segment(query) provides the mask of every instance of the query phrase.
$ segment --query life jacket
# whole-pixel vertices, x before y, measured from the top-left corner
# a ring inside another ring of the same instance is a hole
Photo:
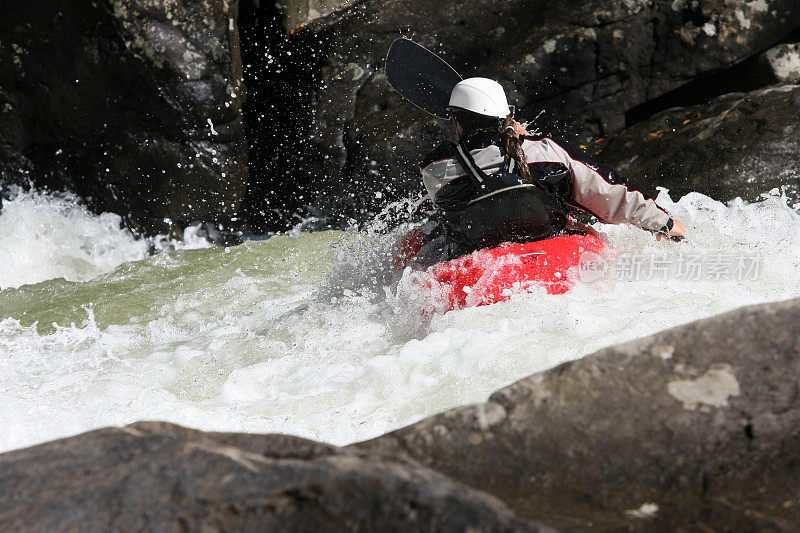
[[[514,169],[515,160],[507,156],[503,167],[488,175],[476,164],[464,142],[450,146],[466,176],[450,181],[436,196],[435,203],[439,212],[439,217],[449,241],[455,246],[454,255],[468,253],[477,249],[496,246],[505,242],[527,242],[549,238],[561,232],[569,221],[568,209],[564,199],[568,197],[571,180],[567,169],[535,178],[533,183],[526,182]]]

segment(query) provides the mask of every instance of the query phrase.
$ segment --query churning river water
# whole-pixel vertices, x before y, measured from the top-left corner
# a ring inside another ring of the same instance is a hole
[[[0,450],[8,450],[103,426],[154,418],[210,430],[290,433],[338,444],[370,438],[454,406],[483,401],[492,391],[527,375],[608,346],[745,305],[800,296],[800,217],[784,198],[773,194],[760,202],[723,204],[695,193],[674,202],[662,191],[658,202],[686,223],[691,238],[681,244],[658,242],[649,234],[631,227],[595,225],[608,235],[615,254],[628,260],[628,269],[591,283],[581,282],[566,295],[548,295],[541,289],[515,294],[508,302],[439,314],[440,295],[414,282],[421,274],[395,271],[387,257],[387,239],[369,232],[331,231],[280,236],[229,247],[210,246],[188,233],[183,243],[157,242],[162,252],[150,256],[151,242],[137,239],[121,228],[118,215],[91,215],[69,198],[22,192],[2,203],[0,226]],[[719,274],[721,261],[740,261],[749,261],[746,271]],[[634,259],[645,262],[656,257],[662,267],[633,271]]]

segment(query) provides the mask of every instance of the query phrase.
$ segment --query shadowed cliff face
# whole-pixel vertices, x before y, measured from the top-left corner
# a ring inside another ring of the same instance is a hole
[[[0,168],[3,184],[18,182],[75,191],[97,211],[110,210],[124,215],[132,225],[148,231],[168,229],[172,223],[182,226],[195,220],[231,221],[244,194],[247,178],[247,154],[243,148],[241,66],[237,25],[237,1],[211,0],[196,2],[139,1],[129,2],[13,2],[5,8],[0,24]]]
[[[311,201],[309,177],[312,168],[326,164],[308,155],[308,140],[312,127],[311,104],[315,89],[320,83],[319,77],[321,64],[326,60],[327,42],[326,34],[288,36],[284,27],[285,19],[272,2],[243,0],[240,5],[240,29],[242,37],[242,53],[247,96],[243,109],[249,156],[249,180],[247,196],[243,205],[243,215],[252,231],[283,230],[299,222],[298,216]]]
[[[320,204],[326,206],[352,195],[347,208],[328,209],[361,217],[387,200],[420,189],[416,164],[449,129],[446,123],[436,122],[401,100],[389,87],[382,70],[387,49],[395,37],[410,37],[440,54],[465,76],[479,75],[497,78],[520,108],[519,116],[530,119],[539,116],[535,127],[546,132],[554,131],[579,143],[618,132],[627,126],[626,112],[639,108],[627,118],[640,121],[650,115],[641,106],[702,76],[709,87],[706,100],[729,90],[750,90],[775,82],[773,77],[747,79],[747,86],[714,88],[714,74],[758,54],[800,27],[800,15],[793,0],[750,2],[742,0],[716,0],[700,4],[688,2],[624,1],[563,2],[478,0],[446,4],[404,0],[326,3],[324,9],[309,0],[283,3],[290,22],[299,25],[294,35],[330,32],[332,43],[314,101],[313,157],[323,162],[314,176],[315,189],[324,191]],[[297,18],[304,8],[314,15]]]
[[[3,187],[12,183],[73,190],[95,210],[120,212],[131,226],[153,233],[200,220],[237,228],[246,222],[255,231],[287,228],[308,212],[308,205],[326,221],[340,225],[353,218],[363,220],[388,202],[421,190],[416,164],[451,128],[447,122],[436,121],[406,103],[388,86],[382,69],[387,48],[398,35],[413,38],[445,57],[464,75],[497,77],[526,118],[538,117],[534,128],[567,136],[577,144],[613,134],[670,106],[704,103],[725,92],[753,90],[793,75],[796,49],[792,44],[756,59],[766,49],[800,29],[800,17],[793,0],[714,0],[700,4],[682,1],[628,0],[550,3],[539,0],[480,0],[436,5],[424,0],[287,0],[277,4],[247,0],[240,6],[246,47],[241,50],[237,20],[240,7],[236,0],[170,1],[157,0],[49,3],[12,1],[0,23],[0,177]],[[662,184],[650,174],[644,186]],[[777,78],[762,68],[767,62]]]
[[[627,175],[634,176],[647,185],[645,192],[654,196],[656,184],[668,188],[674,198],[695,191],[717,198],[730,199],[738,196],[748,201],[758,200],[760,195],[774,188],[783,189],[795,202],[800,194],[800,85],[778,85],[745,93],[730,93],[703,104],[665,110],[627,129],[610,139],[604,139],[587,147],[605,161]]]

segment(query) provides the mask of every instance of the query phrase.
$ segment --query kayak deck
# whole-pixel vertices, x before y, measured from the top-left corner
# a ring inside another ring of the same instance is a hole
[[[488,249],[479,250],[452,260],[435,264],[428,268],[424,277],[432,288],[434,284],[449,298],[449,310],[475,306],[486,305],[509,299],[514,292],[523,291],[534,285],[543,286],[549,294],[564,294],[577,282],[580,257],[583,252],[599,253],[605,244],[595,235],[573,234],[522,244],[511,243]]]

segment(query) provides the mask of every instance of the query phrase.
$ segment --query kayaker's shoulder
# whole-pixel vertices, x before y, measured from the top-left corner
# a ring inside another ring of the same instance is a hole
[[[530,135],[524,136],[525,142],[522,144],[526,147],[536,147],[541,151],[548,153],[552,155],[559,154],[578,160],[583,160],[585,157],[581,151],[576,149],[571,143],[560,137],[551,135]]]
[[[523,136],[524,141],[528,141],[536,143],[553,144],[561,144],[561,140],[556,137],[550,135],[542,134],[529,134]]]
[[[422,161],[418,166],[423,169],[438,161],[449,159],[455,157],[455,145],[450,141],[443,141],[432,150]]]

